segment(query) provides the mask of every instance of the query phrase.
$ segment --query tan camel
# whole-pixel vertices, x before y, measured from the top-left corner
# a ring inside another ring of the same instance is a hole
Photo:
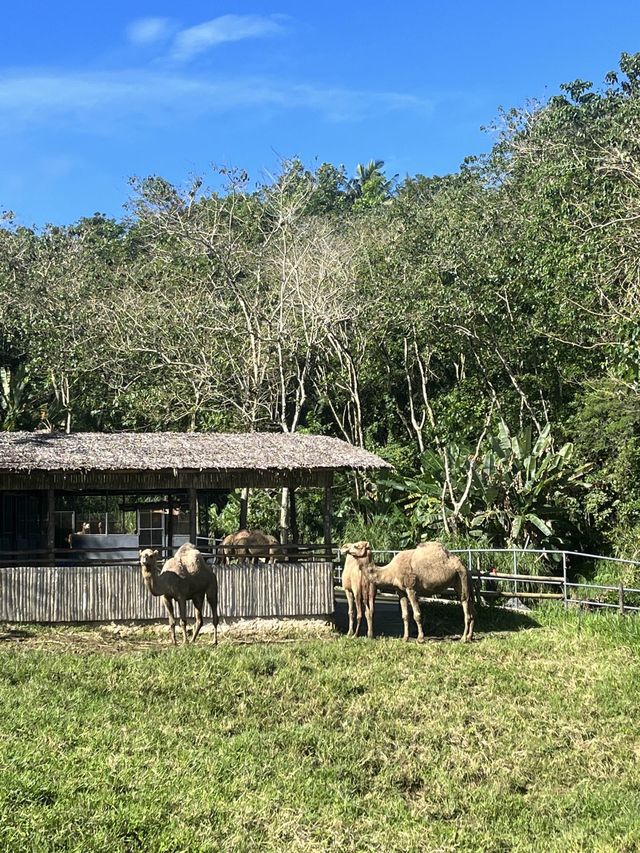
[[[373,621],[376,589],[368,574],[368,570],[375,567],[369,541],[360,541],[353,543],[345,543],[341,549],[341,554],[345,556],[345,561],[342,573],[342,583],[347,599],[349,615],[349,626],[347,636],[357,636],[361,625],[363,602],[367,621],[367,636],[373,639]]]
[[[214,644],[217,644],[218,608],[218,587],[216,575],[206,563],[201,553],[191,543],[186,543],[177,551],[175,556],[165,561],[162,572],[158,572],[157,559],[159,555],[157,550],[147,549],[139,552],[142,574],[146,586],[153,596],[162,596],[168,614],[172,643],[176,645],[173,601],[177,601],[184,643],[188,643],[186,612],[186,601],[192,600],[196,616],[192,642],[196,641],[203,623],[202,612],[205,596],[212,608],[214,631]]]
[[[475,618],[475,612],[473,604],[473,589],[469,573],[457,556],[451,554],[444,546],[437,542],[424,542],[414,549],[399,552],[386,566],[380,567],[371,566],[366,571],[370,580],[378,588],[393,588],[398,592],[404,625],[403,640],[409,640],[409,602],[411,606],[418,632],[418,642],[424,642],[424,636],[418,595],[427,596],[441,592],[450,587],[454,588],[462,604],[465,625],[461,640],[465,642],[472,640]]]
[[[284,547],[275,536],[269,534],[265,534],[268,544],[268,553],[267,562],[273,564],[279,561],[284,561],[286,557],[286,550]]]
[[[277,555],[276,544],[281,552],[282,548],[276,538],[258,530],[243,529],[235,533],[227,535],[218,546],[217,553],[219,561],[224,564],[237,559],[242,560],[251,559],[255,564],[259,557],[265,558],[274,563]]]

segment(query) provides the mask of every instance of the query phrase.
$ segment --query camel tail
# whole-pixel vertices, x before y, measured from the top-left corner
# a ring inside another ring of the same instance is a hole
[[[462,642],[469,642],[473,637],[476,614],[475,601],[476,597],[475,590],[471,573],[457,557],[455,557],[457,564],[456,569],[458,576],[458,580],[460,600],[463,608],[465,625],[463,634],[461,638]]]
[[[466,601],[473,605],[476,601],[475,590],[471,573],[464,565],[460,559],[455,555],[450,555],[450,560],[455,561],[455,568],[460,580],[460,597],[461,601]]]

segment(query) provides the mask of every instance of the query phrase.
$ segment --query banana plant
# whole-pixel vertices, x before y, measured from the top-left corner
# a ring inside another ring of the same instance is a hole
[[[525,547],[556,548],[565,543],[571,527],[566,510],[566,497],[575,486],[585,487],[585,476],[590,466],[574,468],[571,464],[573,445],[569,441],[558,450],[554,449],[550,426],[546,426],[534,441],[530,426],[517,435],[512,435],[505,423],[501,423],[482,461],[483,478],[487,486],[487,497],[491,497],[485,509],[474,516],[472,523],[473,529],[482,530],[491,542],[500,542],[508,547]]]
[[[415,536],[436,535],[443,529],[449,530],[455,520],[457,532],[481,539],[495,546],[556,548],[565,543],[573,531],[567,511],[567,498],[575,487],[586,487],[584,478],[590,466],[575,468],[571,464],[573,445],[567,442],[558,451],[554,449],[549,425],[534,440],[531,427],[512,435],[506,424],[502,423],[474,462],[471,447],[450,444],[446,449],[448,466],[439,452],[428,450],[422,455],[420,473],[405,479],[387,478],[386,485],[401,493],[404,510],[410,517]],[[456,497],[464,492],[471,462],[472,466],[470,487],[466,499],[453,520],[452,492]]]

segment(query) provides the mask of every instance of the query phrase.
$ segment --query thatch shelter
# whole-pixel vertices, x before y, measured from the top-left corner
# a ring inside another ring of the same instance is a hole
[[[58,587],[62,576],[68,583],[71,568],[83,564],[84,583],[95,581],[96,572],[87,574],[87,569],[133,566],[138,547],[154,546],[168,554],[184,540],[196,541],[202,550],[211,545],[209,531],[202,529],[208,504],[233,489],[244,489],[238,527],[246,527],[248,491],[259,488],[291,490],[291,516],[281,533],[292,540],[290,563],[300,564],[305,556],[317,566],[331,563],[331,489],[336,472],[378,470],[390,467],[380,457],[335,438],[305,434],[89,433],[64,434],[14,432],[0,434],[0,562],[7,583],[7,570],[21,572],[30,566],[69,570],[56,573]],[[302,487],[321,487],[324,491],[323,542],[314,546],[297,542],[295,492]],[[76,507],[93,505],[104,498],[104,512],[83,515]],[[14,594],[22,575],[12,575]],[[0,618],[7,618],[7,609],[0,600]],[[105,618],[135,618],[128,612]],[[78,597],[77,590],[65,594]]]

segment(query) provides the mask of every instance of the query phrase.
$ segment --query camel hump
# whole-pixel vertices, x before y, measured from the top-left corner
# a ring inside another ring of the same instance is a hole
[[[433,541],[428,541],[422,542],[417,545],[415,550],[420,552],[420,554],[425,556],[428,555],[433,558],[441,558],[443,557],[448,558],[452,556],[450,551],[441,543],[435,540]]]
[[[440,543],[435,541],[422,543],[413,550],[410,560],[410,568],[424,584],[428,578],[430,586],[440,583],[451,582],[456,575],[461,576],[467,572],[457,556],[452,554]]]
[[[186,542],[181,545],[177,550],[174,555],[176,558],[181,557],[191,552],[196,551],[200,553],[195,545],[190,542]]]
[[[241,544],[260,545],[269,543],[269,535],[258,529],[253,530],[242,530],[235,534],[234,540],[234,544]]]
[[[177,550],[173,558],[178,568],[178,574],[185,577],[185,574],[192,575],[206,570],[206,562],[201,552],[191,543],[187,542],[180,546]]]

